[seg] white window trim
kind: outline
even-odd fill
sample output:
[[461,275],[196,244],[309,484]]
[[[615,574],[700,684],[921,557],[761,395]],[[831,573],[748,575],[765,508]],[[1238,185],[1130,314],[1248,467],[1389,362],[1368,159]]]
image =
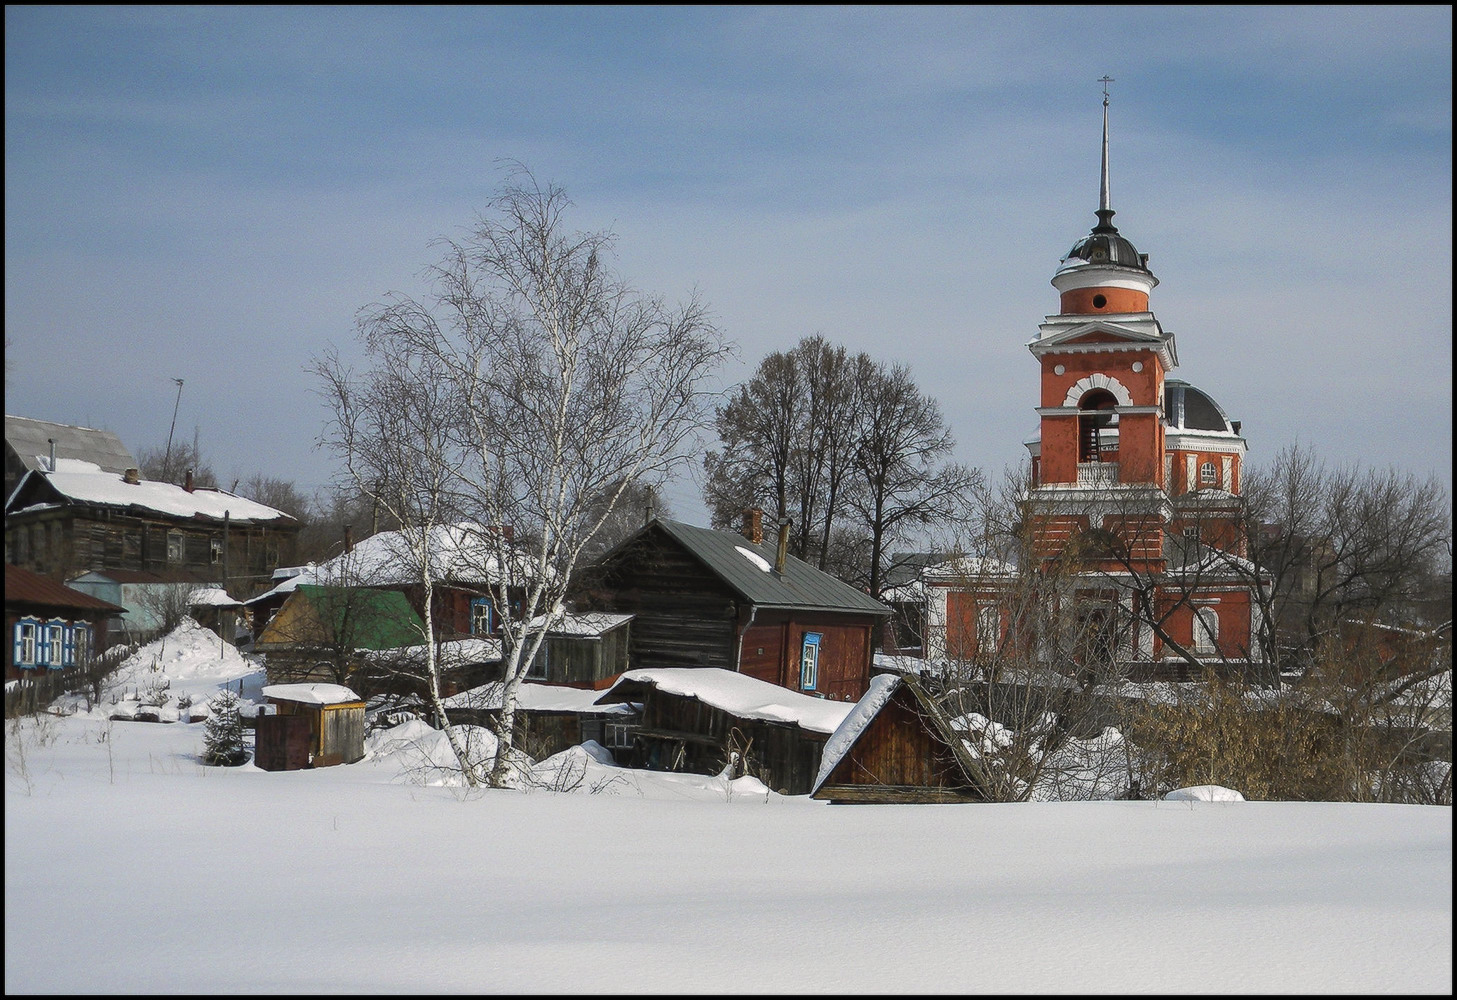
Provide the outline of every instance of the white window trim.
[[801,650],[800,673],[800,687],[802,691],[813,691],[818,689],[818,663],[822,639],[822,633],[812,633],[806,632],[803,637]]

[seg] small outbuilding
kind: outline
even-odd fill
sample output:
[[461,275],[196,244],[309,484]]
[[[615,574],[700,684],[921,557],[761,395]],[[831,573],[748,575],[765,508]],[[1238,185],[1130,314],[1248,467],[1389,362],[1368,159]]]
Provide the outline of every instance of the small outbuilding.
[[296,683],[264,686],[262,693],[269,703],[270,711],[257,718],[255,762],[263,770],[288,770],[352,763],[364,757],[365,702],[348,687],[325,683]]
[[625,702],[642,704],[641,720],[635,732],[628,766],[716,775],[731,767],[733,775],[750,774],[782,794],[807,794],[811,789],[827,737],[837,729],[852,705],[815,697],[739,673],[716,668],[694,667],[690,668],[650,668],[627,671],[596,703],[603,706]]
[[811,796],[834,803],[944,803],[985,801],[958,758],[966,749],[919,681],[908,675],[886,673],[873,677],[869,689],[827,741]]

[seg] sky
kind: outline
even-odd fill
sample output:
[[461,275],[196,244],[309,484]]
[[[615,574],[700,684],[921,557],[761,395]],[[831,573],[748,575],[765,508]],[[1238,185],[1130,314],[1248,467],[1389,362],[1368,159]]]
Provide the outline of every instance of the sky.
[[[940,406],[957,442],[955,458],[995,476],[1026,459],[1022,442],[1036,426],[1037,364],[1025,346],[1058,303],[1050,280],[1062,255],[1097,222],[1103,77],[1110,83],[1110,185],[1116,225],[1151,260],[1154,314],[1177,338],[1181,376],[1208,391],[1243,428],[1254,465],[1298,442],[1333,464],[1358,463],[1452,480],[1452,16],[1451,7],[703,7],[109,8],[8,6],[5,13],[5,267],[6,413],[114,430],[132,451],[166,446],[176,408],[176,439],[197,440],[224,485],[260,472],[312,490],[332,481],[338,466],[318,445],[326,417],[308,363],[332,346],[352,357],[356,314],[393,291],[419,296],[435,239],[462,235],[517,161],[573,198],[576,228],[617,234],[617,268],[637,287],[676,302],[697,291],[738,354],[718,375],[724,390],[748,377],[763,357],[815,334],[909,370]],[[678,517],[706,524],[696,466],[666,491]]]
[[[482,993],[947,994],[1443,994],[1452,991],[1451,807],[1235,801],[1226,789],[1194,790],[1200,800],[1042,802],[996,805],[841,806],[771,792],[758,782],[610,767],[576,747],[536,766],[536,787],[468,792],[430,767],[443,757],[443,735],[416,721],[372,734],[359,763],[287,772],[201,766],[205,722],[113,722],[109,693],[100,708],[5,723],[5,993],[184,994]],[[189,621],[162,644],[143,648],[111,678],[121,707],[146,682],[168,684],[170,719],[185,696],[198,705],[241,682],[245,704],[261,701],[262,671]]]

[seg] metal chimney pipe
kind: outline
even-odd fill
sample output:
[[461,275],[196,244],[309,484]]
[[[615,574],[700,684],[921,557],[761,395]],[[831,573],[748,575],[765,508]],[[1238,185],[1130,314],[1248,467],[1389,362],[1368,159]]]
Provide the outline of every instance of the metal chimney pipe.
[[53,473],[56,472],[56,451],[55,440],[52,438],[48,438],[49,450],[49,471]]

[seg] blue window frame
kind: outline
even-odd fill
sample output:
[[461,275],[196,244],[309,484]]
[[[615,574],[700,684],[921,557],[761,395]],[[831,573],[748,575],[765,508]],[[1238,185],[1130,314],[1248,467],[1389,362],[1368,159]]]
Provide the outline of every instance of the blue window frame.
[[495,630],[494,611],[489,598],[476,598],[471,600],[471,618],[470,631],[472,635],[492,635]]
[[818,672],[818,664],[822,635],[818,633],[805,633],[802,646],[800,687],[802,691],[812,691],[817,688]]

